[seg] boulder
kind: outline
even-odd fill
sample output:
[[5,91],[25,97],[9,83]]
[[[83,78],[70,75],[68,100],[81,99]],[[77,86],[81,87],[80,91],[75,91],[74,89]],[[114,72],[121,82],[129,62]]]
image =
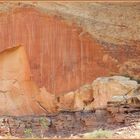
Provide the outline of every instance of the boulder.
[[[138,83],[136,81],[132,80],[129,79],[131,78],[120,76],[113,76],[111,77],[102,77],[98,78],[94,81],[93,81],[92,85],[93,89],[93,94],[94,100],[93,104],[94,108],[106,108],[107,104],[108,101],[112,100],[112,97],[115,96],[121,96],[126,94],[131,95],[133,94],[135,89],[138,87]],[[122,97],[118,99],[120,100],[118,101],[122,100],[123,97]]]
[[87,84],[87,85],[82,86],[78,89],[75,91],[67,93],[63,95],[61,95],[60,94],[59,99],[58,106],[59,104],[59,109],[65,111],[77,111],[88,110],[92,110],[93,108],[94,107],[90,104],[93,102],[93,93],[92,86]]
[[112,103],[110,104],[125,104],[129,105],[133,107],[140,107],[140,87],[138,84],[137,88],[133,89],[132,93],[131,91],[132,94],[127,94],[121,95],[113,96],[108,103],[108,104]]
[[36,95],[36,100],[38,104],[40,107],[41,108],[47,113],[56,113],[58,111],[57,102],[55,95],[52,94],[46,91],[45,87],[41,87],[43,88],[40,88],[40,92]]
[[59,96],[59,101],[58,105],[60,110],[66,111],[89,111],[99,109],[104,109],[107,107],[107,103],[109,102],[118,103],[122,103],[131,102],[131,104],[136,104],[136,102],[139,103],[137,99],[137,102],[135,98],[139,98],[138,90],[139,88],[137,81],[131,80],[130,79],[130,78],[122,76],[114,76],[110,77],[102,77],[98,78],[94,81],[93,81],[92,85],[88,84],[82,86],[78,89],[75,91],[64,94]]
[[67,93],[58,97],[58,102],[59,110],[62,111],[72,111],[74,109],[75,97],[75,93],[74,92],[70,92],[68,93]]
[[92,110],[93,108],[92,103],[94,99],[93,96],[93,90],[91,85],[87,84],[82,86],[77,90],[75,92],[75,97],[74,110],[78,110],[76,111],[81,110]]

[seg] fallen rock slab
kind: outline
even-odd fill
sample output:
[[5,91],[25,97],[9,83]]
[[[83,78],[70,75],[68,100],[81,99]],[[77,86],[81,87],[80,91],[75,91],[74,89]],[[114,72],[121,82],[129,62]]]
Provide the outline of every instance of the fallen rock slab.
[[126,77],[120,76],[113,76],[111,77],[102,77],[98,78],[94,81],[93,81],[92,85],[93,89],[93,94],[94,100],[93,104],[94,108],[106,108],[107,106],[107,102],[110,101],[113,96],[123,95],[128,94],[130,95],[133,94],[134,90],[138,87],[138,83],[136,81],[132,80],[129,80],[131,79]]

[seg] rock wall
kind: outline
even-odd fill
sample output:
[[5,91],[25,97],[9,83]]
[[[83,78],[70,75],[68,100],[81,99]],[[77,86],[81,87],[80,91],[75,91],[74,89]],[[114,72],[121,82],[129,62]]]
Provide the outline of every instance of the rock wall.
[[[61,111],[71,111],[94,110],[95,108],[106,107],[107,101],[111,99],[112,96],[120,94],[124,92],[129,92],[130,88],[137,88],[138,83],[126,78],[118,77],[118,79],[108,77],[95,80],[98,77],[114,75],[125,75],[137,80],[140,78],[139,71],[139,58],[140,54],[139,43],[139,24],[137,24],[139,16],[137,6],[134,4],[127,5],[129,11],[133,10],[129,7],[132,6],[134,13],[124,14],[121,3],[116,7],[120,6],[120,12],[112,12],[111,15],[99,15],[93,14],[95,7],[97,11],[104,8],[109,11],[110,11],[109,7],[115,6],[112,4],[103,4],[92,3],[81,4],[81,8],[76,3],[38,3],[40,4],[30,2],[8,3],[2,2],[0,5],[0,62],[0,87],[1,91],[0,98],[2,104],[1,111],[1,115],[35,115],[47,113],[53,113]],[[134,21],[136,22],[136,26],[128,19],[133,19],[131,14],[136,14]],[[125,17],[126,19],[119,25],[120,17]],[[85,9],[86,10],[85,14],[81,14],[81,9]],[[43,10],[43,4],[47,7]],[[68,9],[68,14],[65,8],[67,7]],[[103,17],[103,22],[101,22],[101,17]],[[22,108],[26,103],[26,108]],[[101,26],[105,24],[110,26]],[[112,20],[114,24],[110,24]],[[111,36],[115,36],[112,40]],[[104,31],[102,27],[106,28]],[[108,33],[106,29],[110,30]],[[102,31],[98,33],[99,29]],[[21,47],[14,47],[16,46],[23,46]],[[124,41],[128,38],[128,41]],[[64,9],[60,6],[65,7]]]
[[[7,48],[19,45],[23,45],[25,48],[28,56],[31,69],[32,76],[35,81],[39,87],[45,87],[50,93],[55,94],[62,94],[74,90],[87,83],[91,83],[95,78],[103,76],[108,76],[112,74],[129,75],[139,79],[139,69],[138,65],[139,55],[139,48],[137,43],[131,46],[128,44],[123,45],[121,44],[114,45],[109,42],[105,42],[96,38],[96,33],[94,38],[92,33],[86,31],[83,25],[80,26],[78,22],[81,18],[82,22],[85,18],[83,16],[79,19],[77,15],[73,15],[75,20],[69,19],[65,19],[66,15],[59,12],[58,14],[52,10],[53,15],[48,11],[45,12],[38,7],[40,5],[36,5],[28,3],[24,4],[16,3],[16,6],[11,4],[9,9],[5,11],[3,10],[0,15],[0,42],[1,46],[0,49],[1,51]],[[51,8],[58,4],[45,3],[45,5]],[[59,6],[55,7],[60,11]],[[87,3],[87,7],[91,5]],[[77,23],[75,18],[77,17]],[[72,7],[73,8],[72,4],[70,4]],[[64,13],[67,11],[63,11]]]
[[[67,111],[71,112],[80,111],[93,111],[99,108],[105,109],[107,106],[107,102],[110,101],[113,96],[118,95],[123,95],[127,93],[132,94],[140,87],[137,82],[128,78],[120,76],[104,77],[98,78],[91,84],[84,85],[76,90],[64,94],[56,95],[52,94],[47,91],[45,87],[41,88],[36,84],[31,75],[31,73],[27,55],[24,47],[20,46],[16,47],[10,48],[0,53],[0,92],[0,100],[1,104],[0,111],[0,115],[16,116],[35,115],[44,115],[42,114],[52,115],[57,114],[62,111]],[[138,97],[138,95],[135,96]]]
[[7,10],[19,7],[33,7],[39,9],[39,11],[43,11],[45,13],[50,15],[54,15],[67,21],[73,22],[77,24],[83,28],[85,32],[89,32],[92,36],[94,38],[102,42],[105,42],[110,44],[123,45],[128,45],[132,46],[135,45],[135,46],[139,45],[140,36],[138,35],[140,34],[139,27],[139,21],[140,17],[139,10],[140,3],[138,1],[128,2],[96,2],[83,2],[77,1],[79,2],[73,1],[75,2],[69,1],[65,2],[61,1],[29,1],[7,2],[6,3],[5,1],[0,3],[0,12],[7,11]]
[[110,59],[109,63],[103,62],[103,54],[104,56],[103,48],[99,45],[93,40],[91,39],[90,35],[83,33],[81,28],[74,25],[71,26],[56,17],[52,17],[39,11],[34,8],[28,7],[30,8],[20,8],[12,10],[6,13],[1,14],[0,21],[0,28],[1,32],[0,34],[1,38],[0,42],[1,44],[0,50],[3,50],[9,47],[20,45],[24,46],[28,55],[32,74],[33,78],[37,83],[41,87],[45,86],[48,91],[54,94],[64,93],[77,88],[82,84],[90,82],[94,79],[99,76],[105,75],[109,73],[109,69],[107,68],[113,69],[115,66]]

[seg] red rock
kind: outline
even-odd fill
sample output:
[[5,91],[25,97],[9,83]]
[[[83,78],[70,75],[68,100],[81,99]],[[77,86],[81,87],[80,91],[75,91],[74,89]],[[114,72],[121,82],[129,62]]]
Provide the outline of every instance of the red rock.
[[[132,49],[120,46],[114,47],[110,46],[106,47],[100,45],[87,33],[74,23],[73,24],[63,20],[57,16],[48,15],[44,12],[38,10],[34,7],[22,7],[20,8],[16,8],[0,14],[0,55],[0,99],[1,105],[0,110],[0,114],[15,115],[23,115],[42,114],[47,112],[56,112],[58,108],[56,101],[55,95],[61,95],[59,105],[59,109],[66,110],[90,110],[96,107],[106,106],[107,101],[115,94],[112,84],[112,83],[107,86],[103,84],[96,85],[91,89],[82,90],[78,91],[79,87],[89,84],[98,77],[107,76],[114,72],[121,74],[128,74],[134,76],[139,72],[138,62],[136,65],[136,59],[131,59],[139,54],[137,52],[132,46]],[[118,90],[122,93],[122,91],[118,85]],[[13,47],[22,45],[24,47]],[[134,51],[134,55],[130,54]],[[100,96],[98,93],[100,88]],[[53,96],[49,93],[55,94]]]
[[54,94],[53,96],[51,93],[47,92],[45,88],[41,88],[39,93],[35,95],[36,100],[41,108],[48,113],[56,113],[58,109],[57,100]]
[[70,111],[74,110],[75,97],[75,93],[73,92],[69,92],[69,93],[62,95],[59,97],[59,103],[58,101],[59,110],[63,110]]
[[74,24],[70,24],[55,16],[50,16],[32,7],[20,7],[22,8],[13,9],[7,12],[1,13],[0,18],[0,45],[0,51],[4,50],[9,47],[20,45],[26,46],[25,47],[28,55],[31,68],[31,72],[34,80],[40,87],[46,87],[47,91],[54,94],[66,93],[70,91],[78,88],[82,85],[86,83],[90,83],[96,78],[100,76],[109,75],[111,71],[117,71],[116,62],[109,54],[105,52],[104,48],[95,42],[88,33],[85,33],[82,29],[78,27]]

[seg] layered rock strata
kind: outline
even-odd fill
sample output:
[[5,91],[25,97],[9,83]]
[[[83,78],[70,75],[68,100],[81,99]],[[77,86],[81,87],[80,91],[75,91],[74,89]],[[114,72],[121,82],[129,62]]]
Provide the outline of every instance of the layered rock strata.
[[107,110],[102,110],[100,109],[93,112],[62,112],[55,116],[50,117],[46,116],[37,116],[39,117],[32,116],[16,117],[4,116],[0,117],[0,135],[2,136],[11,137],[13,136],[19,138],[17,137],[24,138],[40,138],[47,137],[58,138],[69,137],[72,135],[78,135],[82,138],[82,133],[92,132],[95,130],[100,129],[104,129],[111,130],[119,128],[120,129],[124,127],[134,127],[140,120],[140,109],[133,107],[131,107],[125,104],[121,104],[117,106],[115,105],[117,104],[108,104]]
[[[92,131],[97,128],[101,126],[104,127],[106,126],[107,119],[109,114],[108,113],[107,111],[103,110],[101,111],[96,113],[92,112],[77,112],[73,113],[67,112],[63,112],[54,117],[40,116],[36,117],[34,116],[14,117],[5,117],[7,116],[0,117],[0,135],[5,136],[5,135],[9,136],[8,135],[12,136],[25,138],[26,137],[34,137],[32,138],[41,137],[52,137],[61,135],[59,136],[63,137],[66,136],[70,136],[71,134],[84,133],[82,132]],[[102,120],[100,122],[99,120],[102,116]]]

